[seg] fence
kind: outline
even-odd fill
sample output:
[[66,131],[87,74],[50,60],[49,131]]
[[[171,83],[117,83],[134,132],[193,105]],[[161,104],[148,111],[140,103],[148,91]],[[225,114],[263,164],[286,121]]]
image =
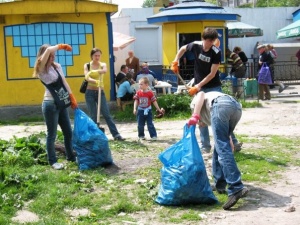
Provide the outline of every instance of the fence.
[[[236,97],[240,98],[244,98],[249,96],[254,97],[257,93],[257,83],[256,86],[253,84],[258,72],[258,59],[249,58],[245,68],[247,68],[245,78],[249,78],[250,80],[246,82],[245,79],[235,79],[229,76],[230,72],[231,66],[227,65],[220,67],[221,77],[222,75],[223,84],[232,86],[232,92]],[[300,85],[300,67],[297,62],[285,61],[277,61],[274,65],[274,70],[275,80],[279,80],[286,84],[293,85]],[[169,82],[172,86],[172,92],[174,92],[178,85],[182,85],[182,83],[177,77],[170,69],[170,66],[163,66],[162,71],[162,79]],[[187,82],[191,80],[194,76],[194,65],[182,67],[179,68],[179,73],[183,79]],[[251,89],[251,85],[253,88]],[[227,79],[224,78],[227,77]]]
[[[300,67],[296,61],[295,62],[289,61],[277,61],[274,65],[274,71],[275,79],[278,80],[285,82],[283,83],[295,84],[299,85],[300,83]],[[247,69],[245,78],[255,78],[257,74],[258,68],[258,59],[254,58],[249,58],[247,63],[246,66]],[[193,64],[188,66],[181,66],[179,69],[179,73],[183,79],[188,81],[192,79],[194,77],[193,70],[194,72],[194,68]],[[231,66],[226,64],[222,67],[220,67],[220,72],[222,73],[229,74]],[[166,71],[170,70],[170,66],[163,66],[162,71],[163,69],[163,75],[166,74]],[[162,79],[164,79],[163,76]]]

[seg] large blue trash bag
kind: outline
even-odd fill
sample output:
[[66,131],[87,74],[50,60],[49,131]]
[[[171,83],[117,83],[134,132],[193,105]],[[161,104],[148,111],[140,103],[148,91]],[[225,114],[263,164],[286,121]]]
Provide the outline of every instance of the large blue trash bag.
[[73,135],[73,147],[77,154],[77,158],[78,164],[80,170],[85,170],[95,168],[99,166],[105,166],[113,163],[110,148],[109,150],[108,139],[106,136],[98,127],[90,117],[86,115],[83,111],[78,108],[75,111]]
[[183,138],[178,142],[165,150],[158,157],[163,164],[161,171],[161,183],[157,197],[155,201],[162,205],[176,205],[197,204],[201,203],[208,204],[213,204],[218,202],[212,191],[207,175],[205,166],[195,134],[195,126],[189,126],[185,125]]

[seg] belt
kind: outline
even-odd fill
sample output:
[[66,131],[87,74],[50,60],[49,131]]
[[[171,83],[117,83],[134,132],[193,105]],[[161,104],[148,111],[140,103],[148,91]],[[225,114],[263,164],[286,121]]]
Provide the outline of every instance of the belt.
[[234,98],[228,95],[222,95],[220,96],[219,96],[212,100],[211,105],[213,106],[214,103],[217,103],[217,99],[221,97],[227,97],[231,99],[232,100],[236,100]]

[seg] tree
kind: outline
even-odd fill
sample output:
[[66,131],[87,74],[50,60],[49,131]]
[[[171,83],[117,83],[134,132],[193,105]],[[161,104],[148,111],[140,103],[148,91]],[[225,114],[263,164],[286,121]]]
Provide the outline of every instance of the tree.
[[255,7],[296,7],[300,5],[300,0],[257,0]]
[[156,0],[144,0],[142,7],[144,8],[153,7],[154,7],[155,3],[156,5]]

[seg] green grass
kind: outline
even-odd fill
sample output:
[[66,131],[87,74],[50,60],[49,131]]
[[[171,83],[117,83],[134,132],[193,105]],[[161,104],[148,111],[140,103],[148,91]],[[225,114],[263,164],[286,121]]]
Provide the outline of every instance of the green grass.
[[[0,224],[15,224],[10,221],[18,209],[25,208],[37,214],[42,219],[38,224],[122,224],[123,220],[134,222],[146,217],[151,218],[155,211],[155,221],[161,223],[190,224],[202,221],[198,214],[221,210],[221,206],[226,200],[228,196],[215,194],[220,203],[213,205],[193,205],[178,207],[162,207],[155,203],[160,182],[160,170],[162,166],[157,156],[168,146],[158,142],[154,144],[146,142],[142,144],[138,142],[109,142],[115,162],[128,162],[124,167],[130,168],[131,161],[138,160],[137,168],[118,173],[111,172],[109,169],[99,168],[93,170],[79,171],[76,163],[67,163],[65,170],[55,171],[47,165],[39,164],[35,160],[30,160],[28,154],[18,153],[23,150],[14,151],[9,143],[23,143],[15,138],[13,142],[2,142],[0,154]],[[291,166],[300,166],[300,161],[293,157],[298,151],[300,140],[276,136],[254,138],[246,136],[237,136],[244,144],[243,151],[234,154],[241,173],[243,181],[256,184],[273,182],[272,180],[280,178],[279,172]],[[78,217],[74,222],[67,210],[89,209],[90,215]],[[60,155],[59,161],[64,161],[64,156]],[[146,182],[135,182],[143,178]],[[241,200],[238,204],[243,205],[245,200]],[[40,139],[43,134],[37,134]],[[5,143],[6,149],[2,144]]]

